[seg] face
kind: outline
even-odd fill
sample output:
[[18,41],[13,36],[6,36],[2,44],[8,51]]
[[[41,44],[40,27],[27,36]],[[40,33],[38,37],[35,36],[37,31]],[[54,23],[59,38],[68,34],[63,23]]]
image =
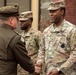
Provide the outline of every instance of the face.
[[30,19],[24,21],[20,21],[21,30],[27,30],[31,25],[30,21],[28,20]]
[[51,23],[55,23],[56,24],[60,22],[62,20],[63,16],[63,11],[59,9],[55,10],[50,10],[49,13],[50,18],[51,22]]
[[15,16],[9,18],[9,20],[11,25],[13,29],[16,29],[17,27],[18,21],[18,17],[13,17]]
[[15,17],[14,20],[14,27],[16,30],[17,26],[19,20],[18,17]]

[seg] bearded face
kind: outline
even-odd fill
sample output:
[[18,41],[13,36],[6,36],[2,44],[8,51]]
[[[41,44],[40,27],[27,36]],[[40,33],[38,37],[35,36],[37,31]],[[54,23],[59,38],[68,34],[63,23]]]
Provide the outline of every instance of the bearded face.
[[27,30],[31,25],[29,21],[30,20],[25,20],[27,21],[20,21],[20,24],[21,28],[20,26],[21,30]]

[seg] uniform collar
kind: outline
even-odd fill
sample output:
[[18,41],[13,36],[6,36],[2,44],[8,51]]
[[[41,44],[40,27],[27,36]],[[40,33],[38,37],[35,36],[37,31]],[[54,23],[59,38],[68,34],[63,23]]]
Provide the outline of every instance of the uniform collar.
[[53,23],[51,26],[50,24],[51,30],[50,31],[55,33],[56,31],[56,33],[63,32],[64,32],[65,28],[64,30],[64,26],[65,20],[63,20],[63,21],[60,26],[59,26],[55,28]]
[[7,24],[2,24],[0,27],[3,28],[9,29],[13,30],[13,28]]

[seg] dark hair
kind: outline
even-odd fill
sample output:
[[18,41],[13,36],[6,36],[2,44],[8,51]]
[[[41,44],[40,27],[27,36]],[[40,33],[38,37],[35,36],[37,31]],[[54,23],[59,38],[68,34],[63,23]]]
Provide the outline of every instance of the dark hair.
[[18,18],[17,14],[16,16],[12,15],[10,15],[0,14],[0,19],[3,20],[8,20],[9,17],[14,17]]
[[9,17],[8,16],[0,15],[0,19],[3,20],[8,20]]

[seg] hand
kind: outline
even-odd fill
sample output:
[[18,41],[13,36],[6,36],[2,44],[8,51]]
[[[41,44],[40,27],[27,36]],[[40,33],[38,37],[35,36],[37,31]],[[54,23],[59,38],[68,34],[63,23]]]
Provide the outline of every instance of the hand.
[[53,70],[46,74],[49,75],[59,75],[58,70],[57,69],[53,69]]
[[41,65],[39,64],[35,64],[35,73],[40,74],[41,70]]

